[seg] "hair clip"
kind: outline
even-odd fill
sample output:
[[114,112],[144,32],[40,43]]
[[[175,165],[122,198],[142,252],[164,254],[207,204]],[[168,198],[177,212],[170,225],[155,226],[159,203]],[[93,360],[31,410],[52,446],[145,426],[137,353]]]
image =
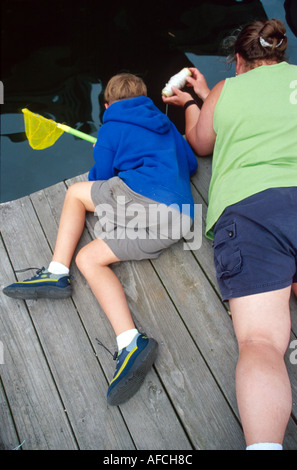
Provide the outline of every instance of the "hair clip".
[[[272,48],[273,46],[274,45],[268,42],[263,38],[260,35],[259,39],[261,46],[265,48],[266,47],[268,47]],[[284,38],[283,37],[277,45],[276,43],[276,48],[280,46],[282,43]]]

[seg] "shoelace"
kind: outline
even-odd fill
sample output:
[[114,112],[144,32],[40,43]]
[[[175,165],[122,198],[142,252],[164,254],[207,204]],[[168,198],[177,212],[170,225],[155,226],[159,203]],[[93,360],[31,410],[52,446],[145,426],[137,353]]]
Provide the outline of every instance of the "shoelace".
[[98,339],[99,338],[95,338],[99,345],[103,347],[106,351],[110,352],[109,353],[113,358],[113,360],[116,360],[118,355],[118,354],[117,350],[114,354]]
[[44,267],[40,268],[32,267],[28,267],[30,268],[27,268],[19,270],[15,270],[16,274],[17,273],[25,272],[31,270],[36,270],[36,274],[38,275],[39,274],[44,270],[46,269]]

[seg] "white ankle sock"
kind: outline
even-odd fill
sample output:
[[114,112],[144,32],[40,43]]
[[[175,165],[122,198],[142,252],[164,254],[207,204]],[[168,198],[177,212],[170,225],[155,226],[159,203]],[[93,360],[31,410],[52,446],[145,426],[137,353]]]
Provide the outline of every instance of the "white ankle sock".
[[69,274],[69,268],[68,268],[64,265],[61,263],[54,261],[52,261],[49,265],[48,270],[50,273],[55,274]]
[[250,445],[246,447],[246,450],[282,450],[283,448],[281,444],[277,443],[273,443],[267,442],[269,443],[264,442],[266,443],[258,443]]
[[138,333],[138,330],[134,328],[126,331],[117,336],[116,339],[118,348],[118,352],[119,351],[129,345],[134,338]]

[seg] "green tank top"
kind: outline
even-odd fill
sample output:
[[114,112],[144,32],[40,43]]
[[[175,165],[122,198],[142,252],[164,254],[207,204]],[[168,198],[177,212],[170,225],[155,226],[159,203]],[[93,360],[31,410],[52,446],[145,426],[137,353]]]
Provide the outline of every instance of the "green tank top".
[[213,123],[217,135],[213,153],[212,176],[209,191],[209,204],[206,225],[206,237],[213,238],[212,229],[225,208],[263,190],[275,187],[297,186],[297,66],[282,62],[274,65],[261,66],[235,77],[226,80],[215,109]]

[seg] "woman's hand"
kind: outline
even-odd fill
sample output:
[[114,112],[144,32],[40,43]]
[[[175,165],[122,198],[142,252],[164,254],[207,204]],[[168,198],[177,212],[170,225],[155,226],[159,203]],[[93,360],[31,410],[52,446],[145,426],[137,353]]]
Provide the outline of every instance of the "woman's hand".
[[174,94],[173,96],[167,97],[162,95],[162,99],[164,103],[177,106],[183,107],[186,102],[192,99],[193,99],[190,93],[184,92],[173,86],[172,85],[172,90]]
[[[187,77],[187,86],[193,88],[196,95],[204,101],[207,97],[210,92],[205,78],[203,74],[197,69],[193,67],[189,67],[190,71],[191,71],[192,75]],[[169,97],[161,96],[164,103],[173,105],[183,107],[185,103],[194,98],[191,94],[185,91],[182,91],[172,85],[172,90],[174,95]]]
[[204,101],[207,97],[210,92],[210,90],[208,87],[206,80],[204,76],[197,68],[191,67],[189,68],[192,74],[192,76],[187,77],[187,81],[188,85],[192,86],[194,90],[198,97],[199,97]]

